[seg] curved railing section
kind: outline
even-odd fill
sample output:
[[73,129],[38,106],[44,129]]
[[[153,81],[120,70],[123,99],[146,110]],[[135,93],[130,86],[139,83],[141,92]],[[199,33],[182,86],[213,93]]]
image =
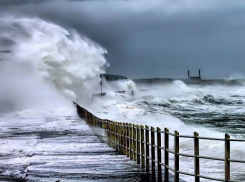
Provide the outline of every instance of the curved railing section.
[[[139,164],[148,172],[151,170],[152,178],[158,178],[158,182],[162,180],[162,168],[164,168],[164,181],[169,182],[169,170],[174,173],[174,181],[179,182],[179,174],[191,176],[195,177],[195,182],[200,182],[201,178],[215,181],[238,182],[230,179],[230,163],[232,162],[245,163],[245,160],[236,160],[230,158],[230,144],[232,141],[241,142],[245,142],[245,140],[239,139],[231,139],[227,133],[224,138],[200,137],[196,131],[193,136],[189,135],[181,135],[176,131],[171,134],[166,127],[163,132],[158,126],[156,129],[152,127],[127,123],[116,122],[105,119],[101,119],[95,116],[90,112],[74,103],[77,109],[78,115],[85,120],[88,124],[105,129],[107,134],[107,142],[109,146],[113,148],[121,154],[125,155]],[[199,140],[212,140],[223,141],[225,144],[224,150],[225,154],[225,158],[219,158],[199,155]],[[205,159],[222,161],[224,162],[225,172],[223,179],[200,175],[200,164],[199,159]],[[192,155],[181,153],[179,151],[179,138],[188,138],[193,139],[194,145],[194,154]],[[179,156],[194,158],[194,172],[190,173],[179,170]],[[174,150],[169,150],[169,136],[174,136]],[[169,153],[174,154],[174,168],[169,167]],[[162,135],[164,135],[164,146],[162,146]],[[164,161],[162,161],[162,152],[164,152]],[[156,169],[157,171],[157,177],[156,174]]]

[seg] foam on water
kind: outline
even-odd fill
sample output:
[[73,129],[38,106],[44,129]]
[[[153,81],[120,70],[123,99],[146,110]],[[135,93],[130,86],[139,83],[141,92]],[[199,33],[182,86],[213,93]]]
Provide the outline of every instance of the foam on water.
[[[93,111],[102,118],[108,118],[113,121],[128,122],[138,124],[143,124],[156,127],[160,127],[163,131],[165,127],[169,128],[172,133],[176,130],[181,134],[186,135],[193,135],[194,131],[198,132],[200,136],[209,137],[224,138],[225,131],[231,135],[231,137],[242,138],[244,137],[245,126],[243,130],[238,126],[225,120],[220,123],[215,121],[224,115],[230,116],[235,115],[238,123],[239,117],[244,111],[245,102],[243,86],[222,86],[218,85],[208,86],[188,86],[179,80],[172,83],[146,86],[133,97],[135,99],[124,99],[123,102],[119,99],[103,102],[103,106],[99,110],[97,105]],[[224,142],[200,140],[200,155],[222,158],[224,158]],[[223,162],[200,159],[201,165],[201,174],[213,177],[224,178],[224,164]],[[245,154],[245,145],[234,141],[231,145],[231,158],[243,160]],[[185,171],[190,173],[194,173],[194,159],[181,157],[180,160],[181,171]],[[180,139],[180,153],[193,154],[193,139]],[[232,163],[232,168],[231,173],[232,177],[240,181],[245,177],[241,174],[245,172],[245,167],[241,164],[236,164]],[[182,175],[180,176],[187,181],[194,181],[193,177]],[[170,154],[170,166],[174,168],[174,156]],[[174,142],[172,137],[170,137],[170,146],[173,150]],[[239,133],[234,131],[231,126],[240,131]],[[207,124],[209,121],[210,125]]]

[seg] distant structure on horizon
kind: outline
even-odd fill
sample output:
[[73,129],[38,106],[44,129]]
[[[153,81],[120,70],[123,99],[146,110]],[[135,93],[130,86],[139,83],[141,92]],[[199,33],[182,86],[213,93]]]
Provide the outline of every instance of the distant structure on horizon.
[[193,80],[202,80],[201,77],[201,70],[199,68],[199,76],[197,77],[191,77],[190,75],[190,71],[188,69],[188,79]]
[[[112,81],[125,80],[127,79],[127,77],[118,75],[102,74],[100,74],[101,82],[100,80],[101,91],[100,95],[103,96],[107,94],[104,92],[103,92],[102,88],[103,90],[103,77],[108,83],[108,81]],[[125,93],[125,91],[114,91],[120,93]],[[93,94],[95,96],[99,94]]]

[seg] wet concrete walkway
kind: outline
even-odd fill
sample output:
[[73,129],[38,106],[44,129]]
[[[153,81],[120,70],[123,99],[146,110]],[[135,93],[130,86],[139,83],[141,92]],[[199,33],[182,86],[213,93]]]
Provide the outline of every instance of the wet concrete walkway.
[[134,161],[130,161],[126,156],[120,155],[113,149],[95,135],[93,130],[83,121],[79,119],[79,125],[82,125],[81,130],[73,131],[52,132],[40,134],[41,139],[36,147],[38,150],[30,159],[31,163],[27,168],[27,174],[25,180],[28,181],[54,182],[58,180],[62,182],[85,181],[102,181],[110,182],[114,181],[123,182],[146,181],[150,181],[149,175],[142,171],[139,165],[137,165]]

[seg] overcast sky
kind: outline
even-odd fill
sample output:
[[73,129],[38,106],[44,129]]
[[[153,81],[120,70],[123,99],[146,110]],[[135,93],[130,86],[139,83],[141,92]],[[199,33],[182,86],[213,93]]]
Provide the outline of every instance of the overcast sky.
[[191,75],[198,74],[198,69],[202,69],[202,74],[204,78],[223,78],[228,75],[245,75],[245,0],[126,0],[89,0],[87,1],[71,0],[0,0],[0,16],[8,14],[37,17],[59,24],[67,28],[73,28],[82,34],[87,36],[108,50],[106,57],[111,66],[107,71],[112,74],[119,74],[134,78],[162,77],[183,78],[187,76],[187,70],[191,69]]

